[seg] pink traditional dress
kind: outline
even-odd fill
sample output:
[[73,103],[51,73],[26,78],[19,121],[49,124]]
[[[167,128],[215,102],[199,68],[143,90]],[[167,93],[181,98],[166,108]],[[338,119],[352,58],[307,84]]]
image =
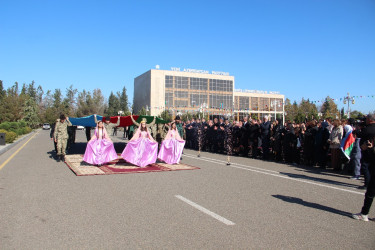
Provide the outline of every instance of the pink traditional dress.
[[115,151],[113,143],[109,137],[107,133],[105,128],[100,128],[96,127],[94,135],[87,144],[86,150],[83,159],[87,163],[95,165],[101,165],[112,161],[118,158],[116,151]]
[[127,144],[124,150],[121,155],[124,160],[135,165],[143,168],[150,164],[155,163],[157,158],[158,143],[154,140],[148,130],[146,131],[142,131],[138,127],[137,131],[132,138]]
[[182,152],[184,148],[185,142],[180,136],[177,130],[173,129],[170,129],[167,135],[163,141],[157,158],[169,164],[178,164],[180,160]]

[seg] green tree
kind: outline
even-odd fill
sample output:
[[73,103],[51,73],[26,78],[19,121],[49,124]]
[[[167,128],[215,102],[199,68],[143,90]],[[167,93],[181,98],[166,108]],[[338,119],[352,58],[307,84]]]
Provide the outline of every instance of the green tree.
[[69,88],[66,89],[66,95],[62,103],[64,111],[65,111],[66,115],[70,116],[74,116],[76,114],[77,106],[77,99],[76,95],[78,91],[78,90],[73,88],[73,85],[70,85]]
[[30,97],[26,99],[25,104],[23,110],[23,116],[22,120],[26,122],[29,127],[33,128],[37,128],[40,123],[40,121],[38,115],[38,107],[34,99],[35,98]]
[[120,92],[122,93],[118,92],[117,91],[117,95],[119,100],[119,107],[120,109],[118,110],[124,111],[122,112],[127,113],[129,111],[128,104],[128,98],[127,94],[126,87],[123,87],[122,91]]
[[299,122],[305,121],[306,119],[309,120],[316,119],[318,116],[318,111],[316,105],[312,103],[308,100],[304,100],[303,97],[300,104],[299,103],[298,117],[300,117],[301,118]]
[[3,82],[1,79],[0,81],[0,102],[6,95],[6,91],[5,91],[3,86]]
[[106,108],[105,101],[105,99],[100,89],[95,89],[94,88],[92,97],[94,105],[93,108],[93,114],[98,114],[103,115]]
[[188,120],[191,120],[193,118],[193,114],[192,114],[189,112],[186,113],[181,116],[181,120],[185,122]]
[[284,106],[286,114],[286,118],[285,116],[286,121],[294,121],[297,116],[298,112],[298,106],[296,102],[294,100],[294,102],[292,105],[290,99],[286,98],[285,102],[285,106]]
[[114,116],[118,115],[118,111],[120,110],[120,101],[118,97],[111,92],[109,97],[108,100],[108,105],[105,113],[106,113],[107,116]]
[[43,97],[44,93],[43,89],[41,85],[39,85],[36,91],[36,103],[39,105],[41,105],[43,101]]
[[353,110],[355,111],[352,111],[350,117],[356,119],[360,119],[364,117],[364,114],[361,112],[357,110]]
[[5,95],[0,102],[0,121],[2,122],[7,121],[11,122],[20,120],[22,117],[22,113],[24,104],[25,96],[23,95],[18,95],[18,84],[16,81],[15,83],[12,87],[8,88]]
[[37,91],[35,87],[35,82],[34,80],[28,85],[26,94],[31,98],[35,99],[34,100],[36,99]]
[[147,115],[147,112],[145,108],[143,106],[138,112],[137,116],[138,115]]
[[169,122],[172,121],[173,117],[172,119],[172,113],[168,110],[164,110],[159,116],[160,118],[164,120]]
[[61,90],[59,89],[55,89],[55,90],[52,96],[53,100],[53,107],[57,110],[59,110],[61,108],[62,102],[62,97]]
[[323,114],[323,118],[331,118],[335,119],[337,115],[338,118],[339,112],[337,106],[332,99],[328,96],[327,96],[324,103],[323,104],[321,108],[321,113]]

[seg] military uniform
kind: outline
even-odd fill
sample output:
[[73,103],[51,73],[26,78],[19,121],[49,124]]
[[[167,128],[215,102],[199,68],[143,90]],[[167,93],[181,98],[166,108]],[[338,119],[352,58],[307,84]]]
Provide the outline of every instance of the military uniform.
[[66,152],[67,142],[69,135],[68,137],[68,132],[67,128],[68,126],[72,126],[71,122],[67,119],[62,122],[61,122],[59,118],[56,122],[55,128],[54,131],[54,137],[56,141],[57,139],[57,155],[61,156],[65,156]]
[[108,134],[109,133],[115,128],[113,127],[118,127],[120,124],[120,118],[118,118],[116,125],[115,123],[111,123],[111,122],[107,124],[108,123],[104,123],[104,126]]
[[[114,123],[109,122],[108,124],[105,122],[103,122],[104,127],[109,135],[111,131],[112,133],[112,131],[114,127],[118,127],[120,124],[120,116],[118,116],[117,122],[116,124]],[[94,118],[96,125],[99,122],[96,117],[96,116],[95,114]]]

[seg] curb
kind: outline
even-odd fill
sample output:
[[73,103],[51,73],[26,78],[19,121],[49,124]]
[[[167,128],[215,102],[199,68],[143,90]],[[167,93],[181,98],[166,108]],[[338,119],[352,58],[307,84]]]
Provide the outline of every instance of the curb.
[[12,148],[25,139],[29,137],[35,133],[39,131],[39,129],[35,129],[37,130],[34,130],[28,134],[24,135],[20,138],[18,139],[14,142],[10,144],[7,144],[3,147],[5,148],[0,149],[0,155],[4,154],[6,152]]

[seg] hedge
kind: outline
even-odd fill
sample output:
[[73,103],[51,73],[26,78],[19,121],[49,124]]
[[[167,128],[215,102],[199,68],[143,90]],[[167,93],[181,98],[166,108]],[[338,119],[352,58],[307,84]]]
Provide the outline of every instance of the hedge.
[[26,122],[22,121],[18,121],[20,122],[4,122],[0,124],[0,133],[5,133],[6,135],[6,143],[12,143],[17,137],[21,135],[30,133],[32,130],[31,128],[27,126]]
[[2,129],[0,129],[0,133],[5,133],[5,142],[7,143],[11,143],[17,138],[17,134],[15,132],[9,131]]

